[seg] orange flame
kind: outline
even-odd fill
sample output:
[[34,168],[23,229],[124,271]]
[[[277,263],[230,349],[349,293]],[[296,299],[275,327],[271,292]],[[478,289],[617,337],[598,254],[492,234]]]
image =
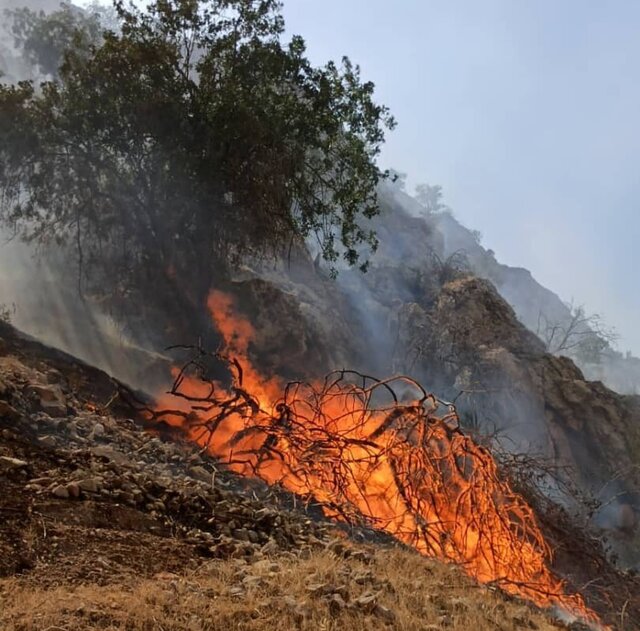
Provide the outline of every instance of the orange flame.
[[[491,453],[457,430],[457,416],[451,407],[442,416],[435,413],[443,406],[411,380],[396,378],[383,382],[342,370],[315,384],[283,384],[275,377],[262,376],[249,361],[248,352],[255,333],[249,321],[235,313],[233,298],[214,290],[208,298],[208,308],[224,340],[224,352],[237,358],[234,383],[228,389],[176,371],[175,389],[157,399],[157,416],[182,429],[191,438],[240,474],[259,477],[272,485],[277,482],[290,491],[318,502],[329,517],[347,521],[360,520],[389,533],[423,554],[462,565],[468,574],[485,583],[493,583],[512,594],[527,598],[542,607],[557,606],[590,623],[598,624],[598,617],[586,607],[580,594],[566,594],[564,583],[548,569],[552,553],[541,532],[531,507],[501,479]],[[395,394],[398,387],[413,391],[413,400],[401,402]]]

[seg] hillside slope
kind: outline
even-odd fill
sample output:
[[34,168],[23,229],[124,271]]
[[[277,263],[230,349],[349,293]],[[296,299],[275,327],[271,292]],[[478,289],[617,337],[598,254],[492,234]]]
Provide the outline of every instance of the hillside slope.
[[[355,531],[350,539],[343,529],[296,509],[293,498],[227,473],[191,445],[161,439],[127,417],[117,384],[102,372],[23,337],[4,324],[0,328],[0,527],[0,627],[7,631],[66,629],[207,631],[217,629],[359,629],[377,627],[400,629],[504,629],[555,629],[560,625],[526,604],[474,583],[456,569],[420,556],[381,537]],[[634,606],[628,606],[621,619],[633,614]],[[631,589],[618,585],[624,596]]]
[[[447,262],[444,234],[427,219],[412,215],[392,200],[375,223],[381,246],[367,274],[345,270],[336,282],[329,280],[304,252],[298,252],[285,266],[245,268],[228,289],[239,298],[240,307],[256,326],[257,336],[252,349],[256,363],[269,373],[294,378],[316,377],[331,369],[349,367],[377,375],[410,374],[446,400],[455,401],[465,424],[482,435],[495,435],[507,451],[532,455],[549,462],[558,472],[568,468],[581,493],[594,496],[603,506],[592,515],[591,523],[608,529],[626,566],[639,564],[638,528],[640,511],[640,397],[616,393],[598,381],[590,381],[570,359],[549,354],[491,282]],[[567,308],[533,280],[532,294],[548,298],[559,310]]]
[[[497,260],[493,251],[482,246],[476,233],[463,225],[449,211],[426,215],[423,207],[414,199],[396,187],[386,187],[385,194],[389,200],[387,217],[380,218],[380,227],[386,236],[393,235],[390,243],[396,243],[400,238],[404,247],[424,235],[424,229],[413,233],[394,229],[394,223],[400,215],[407,214],[417,219],[430,228],[429,243],[443,259],[460,254],[464,255],[474,275],[489,280],[514,310],[517,317],[531,332],[545,334],[545,326],[568,326],[572,319],[571,307],[555,293],[539,283],[527,269],[503,264]],[[586,357],[580,358],[580,368],[589,380],[601,380],[610,388],[622,394],[640,394],[640,359],[629,353],[624,354],[606,345],[603,350],[592,358]],[[588,323],[578,325],[577,331],[587,334],[591,329]],[[571,354],[574,361],[579,359],[575,349],[561,351]]]

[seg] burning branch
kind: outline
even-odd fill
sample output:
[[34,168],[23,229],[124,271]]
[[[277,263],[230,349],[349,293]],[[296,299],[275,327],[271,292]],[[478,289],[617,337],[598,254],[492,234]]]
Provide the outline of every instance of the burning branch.
[[557,605],[593,620],[579,596],[565,595],[563,584],[548,570],[551,554],[529,505],[500,476],[493,456],[460,430],[455,407],[438,400],[405,375],[382,380],[354,371],[335,371],[316,384],[293,382],[286,385],[274,401],[251,393],[238,360],[216,354],[228,367],[233,377],[228,388],[202,378],[203,363],[196,358],[177,371],[170,395],[181,403],[178,409],[155,409],[152,418],[181,428],[184,433],[238,473],[278,484],[321,505],[327,517],[353,524],[367,525],[387,532],[426,555],[459,564],[481,581],[494,583],[509,593],[524,596],[543,606]]
[[235,314],[232,299],[218,291],[208,297],[211,314],[224,339],[224,353],[208,354],[225,363],[232,378],[227,386],[206,378],[206,352],[198,346],[195,358],[174,372],[173,388],[144,413],[150,421],[162,421],[196,442],[236,473],[263,479],[320,505],[328,517],[352,524],[365,524],[386,532],[425,555],[462,565],[470,575],[546,607],[555,605],[591,622],[598,617],[586,608],[580,595],[566,595],[563,582],[550,571],[551,550],[542,534],[530,505],[500,476],[494,456],[460,430],[455,407],[436,398],[415,381],[403,376],[382,380],[350,370],[335,371],[316,383],[293,382],[284,385],[276,378],[265,378],[252,364],[247,353],[254,333],[249,322]]

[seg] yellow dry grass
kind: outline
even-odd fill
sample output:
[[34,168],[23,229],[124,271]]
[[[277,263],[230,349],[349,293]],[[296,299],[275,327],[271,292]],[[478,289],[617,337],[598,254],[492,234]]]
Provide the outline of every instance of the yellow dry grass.
[[239,630],[257,631],[298,629],[312,631],[352,631],[370,629],[473,631],[537,629],[543,631],[559,628],[546,615],[468,579],[456,568],[425,559],[407,550],[382,548],[375,551],[371,558],[342,558],[324,550],[302,559],[300,555],[282,554],[250,564],[236,559],[207,561],[197,571],[182,575],[164,574],[134,581],[130,576],[103,586],[88,584],[77,586],[62,585],[48,590],[41,589],[20,578],[0,580],[0,630],[9,631],[215,631]]

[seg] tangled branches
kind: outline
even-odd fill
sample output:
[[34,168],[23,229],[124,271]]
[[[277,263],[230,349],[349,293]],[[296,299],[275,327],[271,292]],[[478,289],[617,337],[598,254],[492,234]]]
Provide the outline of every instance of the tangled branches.
[[491,453],[460,431],[455,407],[436,399],[413,380],[404,376],[381,380],[353,371],[335,371],[317,383],[292,382],[283,387],[274,380],[258,379],[250,366],[245,370],[237,360],[222,357],[233,376],[229,387],[202,378],[202,363],[196,359],[177,372],[169,397],[178,403],[168,410],[162,400],[151,415],[176,427],[238,473],[278,484],[321,505],[327,516],[348,523],[362,523],[387,532],[426,555],[462,565],[473,576],[545,606],[555,604],[593,620],[579,596],[565,595],[563,583],[549,571],[551,551],[539,528],[531,506],[502,479]]

